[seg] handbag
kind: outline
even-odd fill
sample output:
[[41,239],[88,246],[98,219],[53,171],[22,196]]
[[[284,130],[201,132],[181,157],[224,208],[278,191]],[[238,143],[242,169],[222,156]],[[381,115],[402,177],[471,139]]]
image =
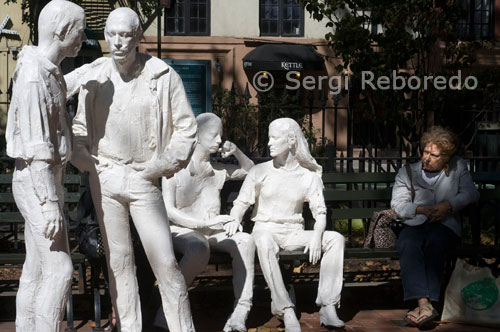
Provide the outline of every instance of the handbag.
[[[105,255],[104,247],[102,237],[98,223],[96,219],[95,212],[90,192],[91,191],[87,188],[80,198],[77,208],[77,218],[78,225],[76,231],[76,235],[79,245],[79,251],[86,256],[87,259],[94,260],[103,259]],[[87,222],[83,224],[82,220],[86,218]]]
[[[399,217],[395,211],[390,209],[379,211],[375,211],[372,215],[368,232],[363,245],[364,248],[396,248],[397,236],[402,225]],[[414,201],[415,196],[415,192],[409,164],[405,165],[410,182],[411,200]]]
[[441,320],[460,323],[489,326],[496,327],[500,327],[500,277],[495,278],[490,268],[486,267],[475,267],[466,263],[462,259],[458,259],[445,292],[444,306]]

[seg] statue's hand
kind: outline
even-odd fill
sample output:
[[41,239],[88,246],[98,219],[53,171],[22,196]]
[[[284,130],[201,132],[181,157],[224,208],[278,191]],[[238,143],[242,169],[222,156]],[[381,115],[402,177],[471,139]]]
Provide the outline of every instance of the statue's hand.
[[309,244],[308,244],[304,250],[304,253],[307,253],[309,250],[309,262],[313,264],[315,264],[320,260],[321,256],[321,236],[322,235],[318,236],[314,234]]
[[226,232],[226,233],[229,237],[233,236],[236,232],[241,231],[242,231],[242,227],[240,223],[236,221],[232,221],[227,223],[223,226]]
[[72,164],[76,167],[82,172],[91,172],[95,169],[95,165],[94,161],[87,148],[85,147],[78,147],[73,151],[72,156],[70,162]]
[[131,168],[138,172],[141,177],[149,181],[153,181],[157,179],[162,176],[163,167],[162,162],[158,160],[153,160],[155,161],[149,161],[144,163],[136,164],[130,164]]
[[223,158],[227,158],[232,155],[236,152],[238,148],[237,147],[235,144],[229,141],[225,141],[220,150],[221,154]]
[[218,216],[211,218],[206,221],[206,227],[209,227],[217,225],[222,225],[234,221],[234,218],[228,215],[218,215]]
[[53,241],[62,228],[63,217],[59,206],[58,202],[54,202],[50,201],[51,202],[46,202],[42,209],[42,214],[45,221],[46,226],[44,232],[44,236],[48,239]]

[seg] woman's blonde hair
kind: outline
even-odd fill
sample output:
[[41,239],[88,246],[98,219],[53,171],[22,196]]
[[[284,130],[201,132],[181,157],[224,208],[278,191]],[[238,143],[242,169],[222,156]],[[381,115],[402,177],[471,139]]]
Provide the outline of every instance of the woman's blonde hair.
[[422,151],[428,144],[435,144],[439,149],[443,158],[447,161],[457,152],[458,148],[458,139],[456,135],[450,130],[446,128],[439,126],[433,126],[421,136],[421,147]]

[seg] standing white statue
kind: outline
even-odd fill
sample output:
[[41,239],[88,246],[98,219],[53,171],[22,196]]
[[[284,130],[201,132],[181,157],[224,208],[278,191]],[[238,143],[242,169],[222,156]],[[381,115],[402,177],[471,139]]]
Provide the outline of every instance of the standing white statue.
[[[245,322],[252,304],[254,271],[255,244],[250,234],[236,231],[240,225],[227,215],[220,215],[221,202],[219,194],[226,180],[243,179],[254,163],[239,150],[235,144],[228,141],[224,143],[221,150],[224,158],[234,154],[240,166],[220,163],[211,163],[210,154],[217,152],[221,143],[222,129],[222,123],[219,117],[211,113],[203,113],[196,118],[198,126],[198,141],[190,162],[186,168],[180,171],[169,179],[163,178],[162,183],[163,196],[170,220],[174,249],[184,255],[179,263],[187,285],[191,284],[197,275],[203,271],[208,263],[210,255],[210,250],[227,252],[232,256],[233,272],[233,284],[235,299],[235,309],[225,325],[224,331],[246,331]],[[226,230],[234,235],[230,237],[226,234]]]
[[13,78],[13,94],[9,112],[6,132],[7,154],[16,159],[12,185],[12,189],[15,201],[25,221],[26,259],[23,268],[16,300],[16,331],[54,332],[60,330],[66,301],[72,277],[73,270],[63,213],[64,195],[63,181],[66,162],[71,158],[71,128],[66,108],[66,85],[59,65],[64,58],[76,56],[85,38],[85,15],[82,8],[68,1],[54,0],[47,4],[41,11],[38,22],[39,30],[38,46],[23,46]]
[[75,141],[74,158],[70,161],[81,170],[88,171],[92,195],[105,247],[110,279],[110,293],[117,317],[118,330],[130,332],[140,332],[142,328],[142,319],[129,221],[130,214],[158,283],[168,325],[171,332],[186,332],[194,330],[186,285],[174,255],[167,214],[159,185],[159,179],[163,176],[170,177],[187,164],[194,147],[196,132],[196,122],[186,95],[180,76],[162,60],[137,52],[136,48],[143,36],[138,15],[131,9],[122,7],[111,11],[106,23],[105,38],[113,58],[102,58],[82,67],[67,75],[68,91],[73,93],[80,88],[78,111],[73,122]]
[[[266,281],[270,289],[272,300],[271,307],[273,314],[284,320],[286,332],[302,331],[294,311],[294,306],[284,285],[278,262],[279,249],[292,250],[304,249],[304,252],[309,252],[309,261],[314,264],[320,260],[322,252],[319,286],[316,303],[320,308],[320,316],[321,324],[328,327],[342,327],[345,323],[337,317],[335,306],[339,304],[343,278],[344,237],[335,231],[325,231],[326,223],[326,210],[323,194],[323,184],[321,178],[322,169],[311,156],[306,141],[299,125],[293,119],[281,118],[270,123],[269,130],[269,147],[272,160],[255,166],[251,169],[244,182],[230,214],[239,223],[250,204],[254,206],[252,220],[255,222],[252,233],[257,249],[260,265]],[[304,202],[308,202],[315,221],[314,230],[304,230],[304,222],[302,212]]]

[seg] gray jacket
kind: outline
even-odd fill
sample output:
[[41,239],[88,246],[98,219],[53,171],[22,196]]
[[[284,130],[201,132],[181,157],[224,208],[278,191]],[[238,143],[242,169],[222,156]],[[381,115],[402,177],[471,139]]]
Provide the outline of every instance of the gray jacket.
[[413,203],[411,201],[411,187],[405,166],[397,172],[392,193],[391,207],[398,215],[404,219],[404,223],[411,226],[423,224],[427,219],[425,215],[416,214],[416,209],[418,205],[432,205],[448,200],[452,208],[452,212],[442,223],[454,231],[457,235],[461,236],[461,226],[459,212],[461,210],[469,204],[479,199],[479,194],[468,171],[466,161],[458,157],[453,157],[449,162],[448,174],[442,174],[435,184],[431,186],[423,180],[421,171],[422,167],[421,162],[411,164],[412,176],[415,193],[415,197]]

